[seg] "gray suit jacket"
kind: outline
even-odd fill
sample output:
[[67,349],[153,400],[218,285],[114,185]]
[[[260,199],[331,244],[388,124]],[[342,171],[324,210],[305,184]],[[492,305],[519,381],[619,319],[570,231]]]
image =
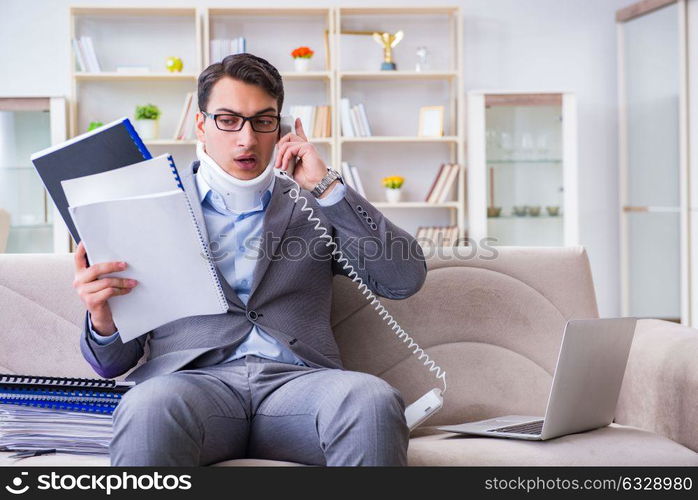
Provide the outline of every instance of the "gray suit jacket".
[[[146,340],[149,348],[148,359],[125,378],[140,383],[155,375],[171,373],[184,368],[198,368],[219,363],[232,353],[255,324],[287,346],[310,367],[343,368],[330,323],[333,275],[347,273],[337,261],[301,208],[303,202],[294,203],[287,191],[295,185],[288,179],[278,176],[264,217],[259,256],[254,272],[248,303],[244,305],[222,275],[218,275],[229,305],[228,313],[187,317],[168,323],[126,343],[119,338],[107,345],[98,345],[88,332],[87,313],[80,343],[82,354],[98,374],[106,378],[116,378],[135,366],[143,354]],[[355,190],[347,186],[345,198],[333,205],[322,208],[308,190],[301,193],[360,277],[374,294],[392,299],[403,299],[417,292],[426,278],[426,263],[420,246],[414,237],[391,222]],[[209,244],[203,214],[198,198],[194,176],[200,163],[196,161],[179,173],[205,241]],[[298,257],[298,249],[304,241],[308,250]],[[392,256],[386,253],[391,239],[395,240],[391,246]],[[377,245],[385,251],[375,258]]]

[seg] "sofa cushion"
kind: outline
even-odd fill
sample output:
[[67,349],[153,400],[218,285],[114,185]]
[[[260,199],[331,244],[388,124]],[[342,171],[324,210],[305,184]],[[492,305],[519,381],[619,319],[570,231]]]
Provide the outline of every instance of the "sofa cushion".
[[413,432],[408,451],[409,464],[415,466],[603,466],[661,466],[698,465],[698,454],[687,448],[665,437],[634,427],[612,424],[609,426],[581,433],[576,433],[545,441],[529,441],[512,439],[471,436],[441,431],[432,426],[419,428]]
[[[440,431],[433,426],[417,428],[412,434],[408,450],[409,466],[583,466],[682,466],[689,465],[698,466],[698,454],[675,442],[656,434],[633,427],[612,424],[607,427],[586,432],[573,434],[542,442],[469,436]],[[19,459],[10,459],[11,452],[2,452],[0,456],[0,466],[110,466],[109,458],[105,455],[96,456],[65,454],[55,454]],[[213,466],[301,466],[297,463],[248,458],[222,461]]]
[[[18,458],[9,458],[15,452],[0,452],[0,466],[17,466],[50,467],[75,467],[110,466],[110,461],[108,455],[82,455],[63,453],[43,455],[34,457]],[[227,460],[213,465],[215,466],[298,466],[303,465],[298,463],[248,458],[249,459],[239,459]]]

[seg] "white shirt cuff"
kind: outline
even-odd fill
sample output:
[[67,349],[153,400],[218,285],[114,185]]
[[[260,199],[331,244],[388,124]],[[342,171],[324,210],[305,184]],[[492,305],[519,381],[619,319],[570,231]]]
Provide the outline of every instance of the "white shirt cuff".
[[335,185],[330,193],[324,198],[316,198],[319,205],[322,206],[329,206],[335,204],[345,197],[346,187],[341,181]]
[[102,345],[106,345],[110,344],[115,341],[118,336],[118,330],[110,336],[103,336],[94,331],[93,326],[91,320],[91,316],[88,311],[88,323],[90,334],[97,344]]

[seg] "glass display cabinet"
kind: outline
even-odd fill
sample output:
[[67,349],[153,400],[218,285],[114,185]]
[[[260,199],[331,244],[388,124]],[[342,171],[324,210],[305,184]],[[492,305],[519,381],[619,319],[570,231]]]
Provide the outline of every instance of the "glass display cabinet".
[[70,251],[70,239],[68,231],[30,160],[30,154],[66,140],[66,103],[64,97],[46,97],[14,98],[0,98],[0,252],[13,253],[45,253]]
[[665,2],[650,5],[642,2],[617,12],[618,46],[620,189],[620,261],[621,315],[658,318],[690,324],[690,298],[688,170],[687,125],[685,111],[687,107],[686,64],[685,1]]
[[528,93],[512,92],[486,92],[470,91],[467,99],[468,137],[468,214],[469,239],[479,245],[483,238],[489,238],[489,245],[556,246],[578,244],[576,113],[575,95],[564,92]]

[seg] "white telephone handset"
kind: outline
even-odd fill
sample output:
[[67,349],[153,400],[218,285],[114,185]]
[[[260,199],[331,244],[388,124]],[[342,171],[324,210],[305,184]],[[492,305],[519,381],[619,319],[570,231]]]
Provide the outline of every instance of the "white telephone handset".
[[[290,115],[281,115],[280,128],[280,138],[291,132],[295,133],[294,126],[295,119]],[[295,157],[288,160],[287,170],[283,171],[280,169],[275,169],[275,174],[280,175],[286,175],[291,178],[293,178],[296,160]],[[278,144],[275,150],[273,159],[275,160],[278,153]]]
[[[307,212],[308,221],[315,223],[315,230],[322,233],[320,237],[327,239],[326,246],[332,247],[332,255],[337,257],[337,262],[342,265],[344,270],[348,270],[348,277],[356,283],[358,287],[383,320],[387,322],[397,336],[428,368],[429,372],[436,372],[436,378],[441,380],[444,387],[443,391],[437,388],[433,389],[405,409],[406,423],[411,431],[443,407],[443,395],[446,390],[446,372],[439,367],[399,325],[382,305],[377,297],[371,292],[339,249],[327,229],[322,226],[320,219],[313,216],[313,211],[305,197],[300,196],[300,187],[293,177],[295,165],[295,157],[288,161],[288,167],[285,172],[275,168],[275,174],[279,176],[286,176],[297,186],[288,190],[288,195],[293,199],[295,203],[302,202],[301,212]],[[290,132],[294,132],[294,117],[287,115],[282,115],[280,125],[280,133],[281,137]],[[274,153],[274,160],[278,151],[278,146]]]

